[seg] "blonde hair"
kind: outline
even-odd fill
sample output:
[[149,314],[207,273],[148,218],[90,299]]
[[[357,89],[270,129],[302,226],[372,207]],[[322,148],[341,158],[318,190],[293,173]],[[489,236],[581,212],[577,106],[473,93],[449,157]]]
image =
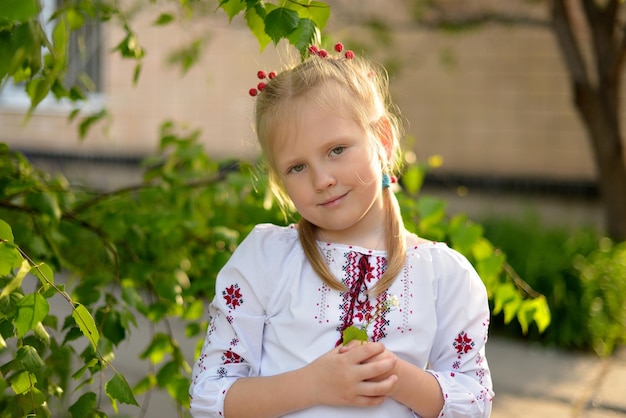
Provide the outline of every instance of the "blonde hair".
[[[297,103],[304,98],[324,108],[346,112],[346,116],[357,122],[368,136],[381,161],[383,173],[392,175],[399,168],[401,127],[395,106],[390,101],[387,72],[366,60],[359,57],[349,59],[329,56],[325,58],[313,56],[283,71],[273,78],[256,98],[255,117],[257,138],[268,164],[270,186],[283,208],[294,209],[283,187],[272,154],[272,141],[284,119],[298,111]],[[372,290],[372,294],[379,294],[390,286],[405,264],[406,250],[404,227],[397,200],[390,187],[383,188],[383,203],[386,221],[385,230],[385,241],[387,253],[387,266],[383,275]],[[299,237],[306,256],[325,284],[334,289],[345,290],[345,286],[332,274],[317,244],[317,227],[302,217],[298,224]]]

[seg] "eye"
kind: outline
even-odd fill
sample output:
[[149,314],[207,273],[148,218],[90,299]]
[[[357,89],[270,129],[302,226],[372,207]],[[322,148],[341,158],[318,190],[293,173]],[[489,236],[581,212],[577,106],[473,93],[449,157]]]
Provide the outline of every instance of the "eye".
[[342,146],[336,146],[338,147],[334,147],[330,152],[331,157],[332,156],[336,156],[342,154],[346,147]]
[[292,166],[288,169],[288,173],[298,173],[304,170],[305,166],[304,164],[297,164]]

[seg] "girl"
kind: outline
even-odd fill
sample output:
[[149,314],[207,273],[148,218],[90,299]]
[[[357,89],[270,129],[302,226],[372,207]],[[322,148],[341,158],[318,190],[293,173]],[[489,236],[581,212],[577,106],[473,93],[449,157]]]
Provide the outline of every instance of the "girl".
[[[240,245],[217,277],[215,297],[209,308],[210,323],[201,354],[194,367],[190,392],[193,417],[294,417],[309,418],[360,417],[489,417],[493,392],[485,351],[490,314],[484,285],[466,258],[442,243],[427,242],[406,231],[389,181],[398,161],[400,128],[389,99],[386,75],[349,51],[342,57],[332,57],[314,48],[312,57],[261,84],[256,100],[256,132],[268,164],[271,183],[278,197],[302,216],[297,225],[282,227],[268,224],[258,225]],[[348,341],[346,330],[365,329],[369,342]]]

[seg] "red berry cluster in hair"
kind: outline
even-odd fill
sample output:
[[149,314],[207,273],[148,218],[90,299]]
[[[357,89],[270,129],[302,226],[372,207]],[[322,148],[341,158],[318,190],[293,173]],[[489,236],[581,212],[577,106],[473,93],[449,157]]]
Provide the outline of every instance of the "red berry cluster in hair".
[[[316,46],[313,45],[308,48],[309,53],[312,55],[316,55],[325,58],[329,55],[327,51]],[[355,55],[352,50],[346,50],[343,56],[347,59],[353,59]],[[340,54],[344,49],[343,43],[338,43],[334,45],[334,50]]]
[[[270,80],[276,77],[276,72],[272,71],[268,73],[264,72],[266,71],[259,70],[257,73],[257,78],[260,80]],[[254,97],[255,96],[260,92],[264,90],[267,85],[267,82],[263,81],[261,81],[257,84],[256,88],[251,88],[249,91],[249,95]]]

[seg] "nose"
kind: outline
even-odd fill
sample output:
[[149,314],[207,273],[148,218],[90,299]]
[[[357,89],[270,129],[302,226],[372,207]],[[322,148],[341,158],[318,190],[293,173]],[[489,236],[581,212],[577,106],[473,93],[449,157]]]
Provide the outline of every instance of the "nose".
[[312,170],[314,187],[316,191],[323,191],[334,186],[336,184],[336,180],[330,171],[324,169],[320,167],[314,170]]

